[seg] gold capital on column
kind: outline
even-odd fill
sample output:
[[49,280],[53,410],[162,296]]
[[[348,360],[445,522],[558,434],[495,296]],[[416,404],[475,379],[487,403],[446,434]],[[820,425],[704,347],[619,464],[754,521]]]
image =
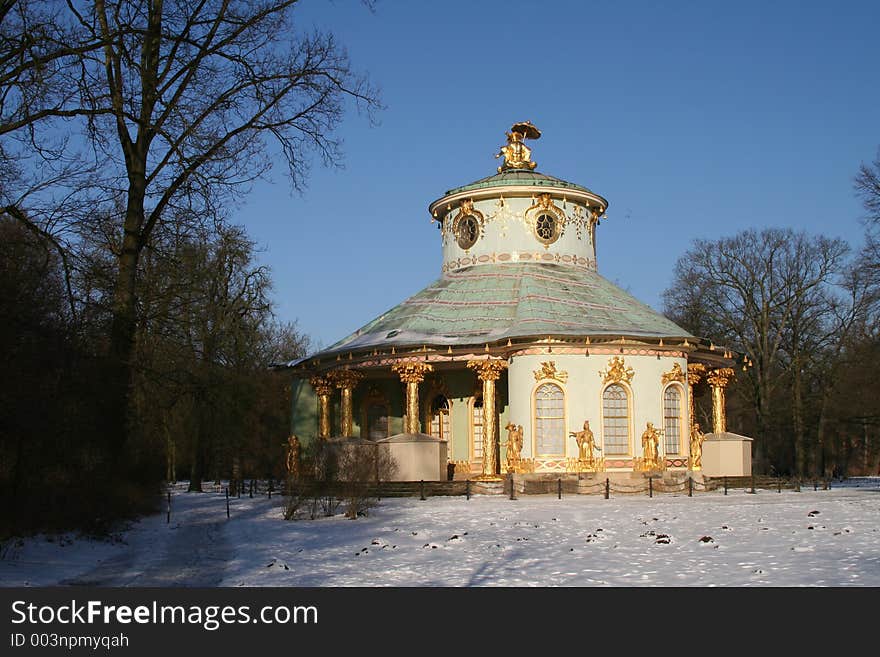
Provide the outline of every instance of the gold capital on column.
[[720,368],[711,371],[706,377],[706,381],[711,387],[713,406],[713,432],[717,434],[722,433],[726,431],[726,414],[725,389],[729,383],[734,377],[734,370],[731,368]]
[[418,386],[424,379],[426,373],[433,371],[433,366],[428,363],[419,361],[415,362],[402,362],[394,364],[391,368],[400,378],[402,382],[406,384],[406,412],[404,420],[404,433],[413,434],[420,432],[419,419],[419,405]]
[[473,360],[467,362],[467,367],[474,370],[478,377],[483,383],[483,461],[481,479],[496,479],[498,475],[496,464],[497,445],[498,437],[495,396],[495,383],[500,377],[507,364],[505,360]]
[[352,396],[353,388],[365,377],[360,371],[347,369],[341,369],[330,372],[329,375],[334,385],[341,390],[341,423],[340,432],[342,436],[347,437],[353,435],[353,419]]
[[319,376],[315,376],[308,380],[318,397],[318,438],[323,439],[329,438],[331,430],[330,426],[330,398],[333,390],[333,386],[331,382],[327,377]]

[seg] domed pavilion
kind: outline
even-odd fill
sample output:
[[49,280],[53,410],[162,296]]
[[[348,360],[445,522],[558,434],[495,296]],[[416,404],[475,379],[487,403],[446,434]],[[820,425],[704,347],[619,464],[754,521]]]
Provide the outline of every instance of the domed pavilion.
[[538,172],[525,141],[538,139],[542,133],[528,121],[513,125],[497,158],[504,160],[494,175],[449,190],[428,206],[429,217],[437,226],[442,255],[441,276],[425,288],[326,349],[285,366],[295,376],[292,429],[302,445],[312,441],[344,439],[409,446],[427,455],[414,470],[407,465],[403,478],[423,479],[470,478],[492,479],[507,473],[640,473],[699,470],[704,434],[694,420],[694,391],[697,384],[711,388],[714,414],[712,429],[716,437],[727,436],[725,422],[725,388],[734,375],[735,353],[692,335],[598,274],[596,235],[609,201],[586,187]]

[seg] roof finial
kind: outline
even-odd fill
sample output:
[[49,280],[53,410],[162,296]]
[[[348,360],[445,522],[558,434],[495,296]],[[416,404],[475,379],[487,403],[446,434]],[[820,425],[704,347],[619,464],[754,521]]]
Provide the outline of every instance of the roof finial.
[[520,169],[533,170],[537,163],[530,161],[531,151],[523,142],[524,139],[539,139],[542,133],[529,121],[516,123],[511,127],[511,131],[507,133],[507,145],[501,147],[500,152],[495,155],[496,158],[503,156],[505,160],[503,165],[497,169],[499,173],[507,170]]

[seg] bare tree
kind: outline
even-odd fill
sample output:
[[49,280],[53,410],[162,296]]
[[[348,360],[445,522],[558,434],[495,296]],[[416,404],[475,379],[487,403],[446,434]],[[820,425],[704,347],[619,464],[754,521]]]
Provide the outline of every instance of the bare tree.
[[[780,373],[790,371],[795,373],[792,389],[795,408],[802,408],[802,390],[799,372],[810,340],[816,331],[815,323],[819,307],[824,303],[823,290],[843,263],[848,248],[842,241],[779,229],[766,229],[758,233],[752,229],[717,241],[698,240],[676,264],[673,284],[664,294],[666,313],[686,325],[689,316],[713,318],[702,324],[715,332],[706,336],[730,343],[745,353],[754,366],[746,371],[748,399],[755,410],[757,431],[756,458],[760,461],[766,457],[766,442],[770,435],[774,393],[784,380]],[[795,445],[804,448],[802,417],[795,411]]]
[[861,165],[858,173],[854,180],[854,185],[857,196],[862,200],[866,213],[865,219],[866,231],[866,244],[864,253],[866,265],[876,278],[880,281],[880,149],[873,163]]
[[[285,164],[294,188],[303,187],[311,151],[331,166],[340,163],[339,142],[332,136],[349,101],[369,113],[380,106],[376,91],[351,68],[347,55],[330,33],[296,31],[293,19],[295,0],[67,0],[64,6],[52,0],[2,0],[3,34],[13,15],[26,27],[38,16],[42,24],[62,24],[63,32],[51,34],[49,53],[29,58],[28,43],[10,41],[0,60],[7,72],[0,79],[0,98],[19,99],[3,116],[5,134],[28,137],[31,156],[45,157],[42,144],[58,132],[60,119],[68,132],[76,124],[98,167],[87,187],[78,187],[63,175],[41,183],[38,188],[79,203],[78,211],[64,213],[65,221],[89,225],[100,212],[116,218],[115,269],[111,304],[110,355],[116,369],[107,388],[116,391],[110,425],[118,451],[125,442],[135,339],[140,257],[161,224],[222,216],[224,207],[271,167],[274,151]],[[37,104],[26,96],[23,82],[48,70],[50,82]],[[35,194],[30,196],[30,214],[18,213],[18,219],[42,226],[34,218]],[[20,209],[27,199],[5,202]]]

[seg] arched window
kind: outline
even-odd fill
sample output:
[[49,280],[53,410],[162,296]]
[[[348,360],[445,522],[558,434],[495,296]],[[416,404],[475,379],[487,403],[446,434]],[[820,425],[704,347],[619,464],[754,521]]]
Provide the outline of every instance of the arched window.
[[534,395],[536,456],[562,456],[565,452],[565,428],[564,405],[564,393],[561,387],[554,383],[545,383],[536,388]]
[[677,385],[670,385],[664,392],[664,422],[665,454],[674,455],[680,454],[681,450],[681,422],[682,418],[681,409],[681,392]]
[[449,402],[444,395],[438,395],[431,401],[429,427],[430,435],[436,438],[446,440],[450,440]]
[[604,453],[608,455],[625,455],[629,453],[629,438],[628,395],[626,389],[618,384],[611,384],[603,391],[603,429]]
[[481,462],[483,455],[483,428],[484,424],[483,405],[482,397],[476,397],[473,401],[471,409],[471,450],[472,460],[476,462]]

